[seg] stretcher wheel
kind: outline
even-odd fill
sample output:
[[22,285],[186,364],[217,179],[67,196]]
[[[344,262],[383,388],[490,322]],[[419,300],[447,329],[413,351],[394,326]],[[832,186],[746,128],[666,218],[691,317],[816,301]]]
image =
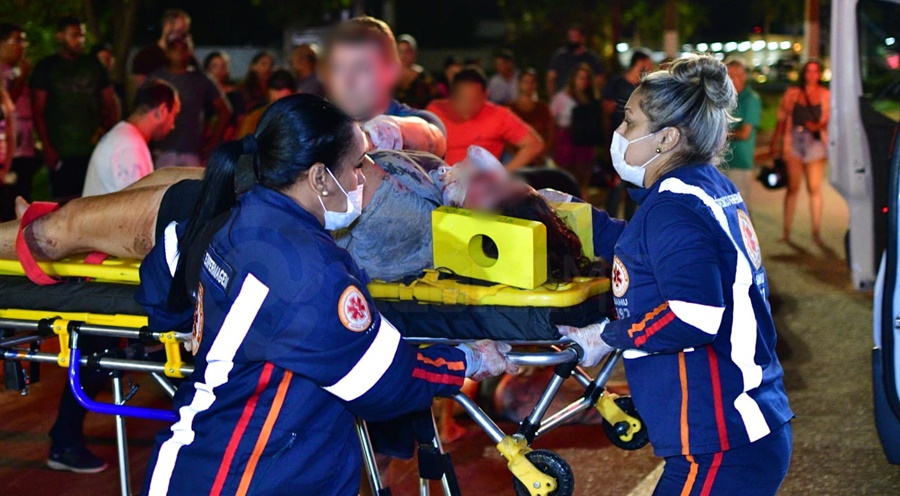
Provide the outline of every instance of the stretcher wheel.
[[[551,492],[545,493],[539,493],[543,496],[572,496],[574,493],[574,488],[575,484],[573,471],[569,465],[561,456],[554,452],[546,450],[533,450],[526,454],[527,459],[540,471],[556,479],[557,483],[557,489]],[[529,490],[518,479],[514,478],[514,486],[517,496],[531,496]]]
[[605,418],[603,421],[603,428],[607,437],[613,445],[625,450],[637,450],[647,445],[649,441],[646,425],[638,413],[630,396],[619,396],[614,400],[617,406],[622,409],[625,413],[641,421],[641,426],[640,430],[634,433],[629,441],[622,440],[620,436],[627,433],[629,426],[626,422],[620,422],[615,425],[610,424]]

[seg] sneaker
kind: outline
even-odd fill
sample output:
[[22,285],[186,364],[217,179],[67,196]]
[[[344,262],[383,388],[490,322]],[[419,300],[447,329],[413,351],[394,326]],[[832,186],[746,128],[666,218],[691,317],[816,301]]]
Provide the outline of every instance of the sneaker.
[[107,469],[109,465],[82,446],[78,446],[61,450],[52,449],[47,464],[48,467],[55,470],[62,470],[85,474],[92,474],[101,472]]

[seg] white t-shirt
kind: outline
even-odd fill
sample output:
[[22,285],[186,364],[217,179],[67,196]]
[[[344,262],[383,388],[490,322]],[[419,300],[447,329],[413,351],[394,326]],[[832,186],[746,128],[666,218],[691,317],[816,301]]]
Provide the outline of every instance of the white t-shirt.
[[121,121],[103,136],[91,155],[82,196],[93,196],[120,191],[150,173],[154,170],[152,159],[147,143],[142,135],[136,127],[126,121]]
[[550,108],[551,112],[555,119],[557,126],[561,128],[567,128],[571,126],[572,113],[578,102],[563,90],[555,95],[551,101]]

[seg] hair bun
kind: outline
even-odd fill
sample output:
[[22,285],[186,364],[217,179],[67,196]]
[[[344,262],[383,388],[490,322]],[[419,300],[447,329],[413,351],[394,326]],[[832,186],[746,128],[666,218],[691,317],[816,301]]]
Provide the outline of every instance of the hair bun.
[[669,69],[676,79],[687,84],[693,84],[701,86],[708,101],[717,108],[730,110],[736,106],[736,91],[728,76],[727,66],[712,56],[708,55],[693,55],[675,61]]

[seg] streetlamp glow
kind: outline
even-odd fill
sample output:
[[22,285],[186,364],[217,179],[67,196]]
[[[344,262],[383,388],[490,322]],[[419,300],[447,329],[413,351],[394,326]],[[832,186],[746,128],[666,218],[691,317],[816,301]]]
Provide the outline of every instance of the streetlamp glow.
[[889,37],[885,39],[885,43],[887,46],[891,46],[895,44],[896,43],[896,39],[893,37]]
[[774,50],[778,49],[779,45],[777,42],[772,41],[767,44],[767,48],[770,50]]
[[620,53],[624,53],[628,51],[629,47],[628,43],[623,42],[621,42],[616,45],[616,50]]
[[780,44],[780,49],[783,50],[789,50],[791,47],[791,42],[789,41],[782,41]]
[[697,51],[702,52],[707,52],[709,48],[708,44],[706,43],[699,43],[696,45]]
[[726,52],[732,52],[738,49],[738,44],[735,42],[727,42],[724,48]]
[[744,52],[749,51],[752,45],[751,42],[747,41],[746,41],[739,43],[737,46],[737,50],[741,52]]
[[720,52],[723,48],[723,44],[719,42],[715,42],[709,45],[712,51],[716,52]]
[[752,43],[752,50],[755,51],[760,51],[766,48],[766,42],[762,40],[757,40]]

